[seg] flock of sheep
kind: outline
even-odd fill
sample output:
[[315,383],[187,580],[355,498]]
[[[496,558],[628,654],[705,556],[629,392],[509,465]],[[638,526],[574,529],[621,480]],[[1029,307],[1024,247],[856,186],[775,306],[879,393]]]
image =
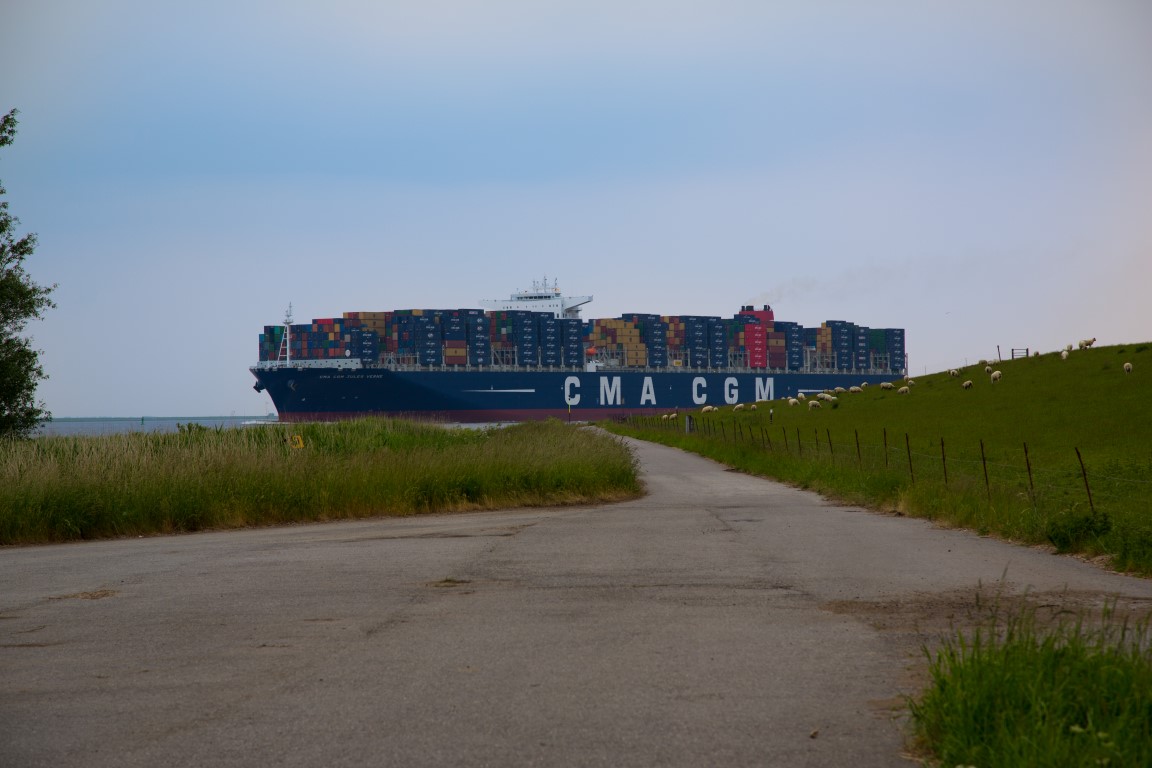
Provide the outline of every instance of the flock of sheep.
[[[785,399],[788,406],[797,406],[805,402],[810,410],[822,408],[821,402],[838,403],[838,395],[846,393],[861,394],[868,385],[867,381],[860,385],[847,388],[840,387],[815,394],[812,400],[803,393]],[[906,375],[901,382],[883,382],[878,386],[884,390],[895,390],[897,394],[908,395],[916,382]],[[993,385],[1002,379],[1002,371],[993,369],[990,361],[981,360],[980,364],[984,365],[984,370]],[[1091,348],[1096,341],[1095,337],[1088,339],[1081,339],[1076,347],[1081,350]],[[706,405],[701,408],[701,413],[720,412],[719,406]],[[1061,359],[1067,359],[1074,346],[1069,343],[1061,353]],[[960,384],[966,391],[974,386],[972,379],[967,379]],[[1133,367],[1130,362],[1125,362],[1122,367],[1126,374],[1132,373]],[[950,369],[949,376],[958,378],[962,375],[959,369]],[[733,406],[732,411],[745,410],[745,404],[740,403]],[[748,410],[754,411],[758,408],[756,402],[747,406]],[[663,419],[676,418],[676,413],[662,415]],[[757,403],[767,402],[762,400]]]

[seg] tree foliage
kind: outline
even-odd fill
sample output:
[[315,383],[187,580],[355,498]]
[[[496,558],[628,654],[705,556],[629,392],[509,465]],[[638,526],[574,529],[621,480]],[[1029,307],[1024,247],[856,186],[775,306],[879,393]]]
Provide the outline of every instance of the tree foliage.
[[[20,221],[10,214],[7,201],[3,200],[6,190],[0,184],[0,436],[26,436],[42,421],[51,416],[35,398],[36,386],[40,380],[47,378],[39,359],[39,352],[32,348],[30,339],[23,336],[28,320],[41,318],[45,310],[55,306],[48,296],[56,286],[41,286],[32,281],[24,269],[24,260],[33,253],[36,243],[34,233],[18,237],[15,230]],[[12,144],[16,131],[18,111],[13,109],[0,119],[0,148]]]

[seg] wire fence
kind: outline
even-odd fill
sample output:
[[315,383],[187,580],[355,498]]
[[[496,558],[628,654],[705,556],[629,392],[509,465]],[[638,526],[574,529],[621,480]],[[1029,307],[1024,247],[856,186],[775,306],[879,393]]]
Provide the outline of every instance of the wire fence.
[[[1016,446],[989,445],[981,438],[976,445],[950,445],[943,437],[926,439],[922,436],[881,428],[879,434],[862,436],[858,430],[833,432],[828,427],[773,426],[733,419],[688,415],[674,420],[651,416],[631,417],[635,427],[688,434],[697,438],[759,448],[766,452],[873,473],[881,471],[906,477],[909,486],[930,485],[946,492],[955,489],[969,494],[974,486],[981,486],[988,505],[992,505],[999,494],[1025,495],[1033,508],[1051,511],[1083,506],[1091,513],[1118,507],[1131,507],[1134,497],[1143,498],[1143,491],[1152,490],[1152,460],[1123,467],[1108,459],[1095,466],[1075,445],[1067,448],[1067,460],[1055,463],[1049,449],[1039,462],[1025,441]],[[1002,458],[1013,455],[1019,456],[1016,462]]]

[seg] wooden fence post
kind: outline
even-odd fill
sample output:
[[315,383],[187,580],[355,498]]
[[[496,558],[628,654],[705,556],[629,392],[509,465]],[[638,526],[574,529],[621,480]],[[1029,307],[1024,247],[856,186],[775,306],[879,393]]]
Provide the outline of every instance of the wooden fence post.
[[986,485],[986,492],[989,503],[991,503],[990,490],[990,484],[988,474],[985,450],[984,444],[982,439],[980,439],[980,444],[982,461],[984,474]]
[[906,433],[906,447],[911,481],[914,486],[915,482],[913,467],[912,458],[910,448],[910,439],[908,433]]
[[1088,480],[1084,463],[1078,448],[1075,449],[1081,468],[1085,486],[1090,506],[1090,510],[1093,515],[1095,515],[1095,511]]
[[941,452],[943,471],[944,482],[947,487],[948,482],[947,469],[946,464],[945,443],[942,437],[940,443],[941,448]]
[[858,468],[862,468],[862,458],[859,440],[858,431],[856,428],[854,431],[856,445],[858,460]]
[[1027,444],[1024,441],[1024,451],[1029,480],[1030,492],[1033,498],[1033,502],[1035,503],[1035,494],[1032,471]]

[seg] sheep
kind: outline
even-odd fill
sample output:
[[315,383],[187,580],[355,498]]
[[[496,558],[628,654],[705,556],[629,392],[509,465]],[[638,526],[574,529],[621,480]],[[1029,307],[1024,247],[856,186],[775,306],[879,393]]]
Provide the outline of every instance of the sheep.
[[753,411],[757,410],[757,405],[754,403],[749,406],[749,410]]
[[998,370],[991,372],[991,382],[994,383],[1000,380],[1002,376],[1002,372]]
[[825,401],[831,403],[829,404],[834,404],[838,403],[838,398],[835,396],[828,396]]
[[1067,360],[1069,355],[1069,351],[1067,350],[1063,350],[1065,351],[1061,351],[1060,356],[1062,360]]
[[863,389],[866,388],[870,385],[869,384],[868,382],[862,382],[860,386],[862,390]]
[[1123,369],[1126,374],[1130,374],[1134,368],[1130,362],[1124,362]]
[[816,395],[816,400],[826,400],[831,398],[831,395],[826,392],[821,392]]
[[902,395],[906,394],[910,394],[910,388],[907,386],[903,386],[897,389],[897,393]]
[[848,393],[862,393],[863,391],[862,387],[858,386],[853,386],[848,389]]
[[834,390],[835,395],[836,394],[842,394],[846,392],[847,391],[844,387],[837,386]]
[[967,380],[962,383],[962,388],[966,390],[971,389],[973,385],[973,381],[971,380]]
[[960,372],[956,369],[950,369],[948,373],[950,377],[958,377],[960,376]]
[[1084,349],[1092,347],[1096,340],[1096,338],[1094,337],[1090,339],[1083,339],[1078,342],[1079,349]]
[[807,399],[804,393],[800,392],[796,396],[798,400],[803,401]]
[[882,382],[880,385],[881,389],[890,390],[895,389],[895,385],[890,382]]
[[739,411],[744,409],[744,404],[742,403],[738,403],[733,407],[733,411]]
[[909,386],[913,386],[917,383],[915,381],[911,379],[907,379],[907,385]]
[[808,404],[809,409],[818,409],[822,407],[820,402],[817,400],[810,400]]
[[701,409],[701,413],[710,413],[719,410],[714,406],[706,405]]
[[795,406],[799,404],[799,400],[795,398],[788,398],[788,404],[791,408],[791,406]]
[[1073,349],[1073,345],[1071,344],[1067,344],[1065,348],[1066,353],[1067,352],[1071,352]]
[[987,374],[991,374],[993,369],[990,365],[986,365],[985,368],[985,373]]

